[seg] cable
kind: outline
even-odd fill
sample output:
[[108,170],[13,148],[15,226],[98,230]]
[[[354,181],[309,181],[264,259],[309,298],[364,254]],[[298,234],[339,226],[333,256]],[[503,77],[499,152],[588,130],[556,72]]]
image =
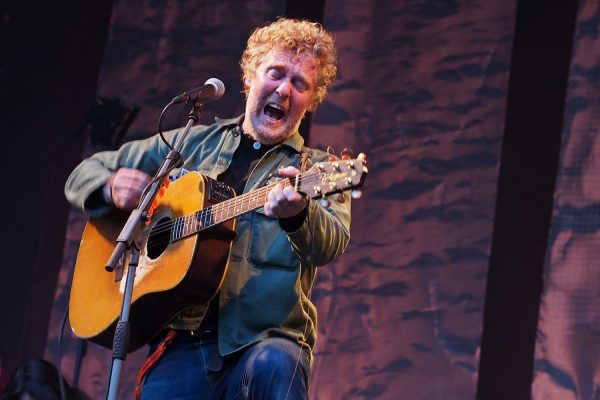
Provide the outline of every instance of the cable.
[[174,150],[174,149],[171,144],[167,141],[163,134],[162,129],[162,121],[165,114],[169,107],[173,105],[175,103],[172,101],[165,106],[161,112],[158,122],[158,133],[165,144],[170,150]]
[[60,400],[66,400],[66,390],[61,367],[62,347],[62,342],[64,330],[69,313],[69,308],[68,303],[63,317],[61,324],[58,337],[57,346],[57,366],[59,386],[60,392]]

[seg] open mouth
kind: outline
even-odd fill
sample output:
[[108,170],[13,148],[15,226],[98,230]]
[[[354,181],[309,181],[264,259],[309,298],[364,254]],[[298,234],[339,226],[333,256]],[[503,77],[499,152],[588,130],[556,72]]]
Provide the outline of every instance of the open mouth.
[[264,111],[265,115],[271,119],[276,120],[281,120],[284,116],[285,113],[282,107],[274,103],[270,103],[265,106]]

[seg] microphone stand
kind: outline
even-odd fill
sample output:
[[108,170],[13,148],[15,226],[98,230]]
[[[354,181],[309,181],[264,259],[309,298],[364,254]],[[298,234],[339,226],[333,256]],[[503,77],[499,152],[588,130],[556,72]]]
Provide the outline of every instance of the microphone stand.
[[122,364],[126,358],[128,348],[129,328],[129,316],[136,268],[138,263],[140,250],[134,240],[134,235],[143,223],[150,220],[149,209],[160,188],[165,176],[173,169],[182,164],[180,151],[191,127],[198,121],[201,113],[202,101],[197,101],[188,115],[188,122],[176,142],[172,150],[167,154],[153,180],[150,187],[143,196],[137,208],[132,211],[116,241],[116,246],[105,268],[109,272],[113,272],[119,260],[121,260],[121,265],[125,265],[125,251],[130,249],[129,264],[126,279],[120,316],[115,329],[113,344],[113,352],[106,400],[116,400],[117,390]]

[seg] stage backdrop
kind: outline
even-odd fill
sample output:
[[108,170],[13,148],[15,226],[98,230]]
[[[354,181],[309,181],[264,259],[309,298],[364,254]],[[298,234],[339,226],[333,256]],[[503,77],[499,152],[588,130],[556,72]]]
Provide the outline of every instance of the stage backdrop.
[[535,371],[532,393],[533,400],[591,400],[600,399],[600,171],[600,137],[598,133],[600,125],[600,64],[598,55],[600,51],[600,5],[595,0],[580,1],[574,40],[562,142],[561,162],[557,182],[552,226],[549,239],[545,270],[545,288],[541,304],[536,347]]
[[504,126],[505,104],[515,7],[515,2],[457,1],[336,1],[326,1],[325,26],[336,33],[341,76],[330,97],[312,121],[311,144],[322,148],[332,143],[338,150],[345,146],[368,154],[370,172],[363,199],[353,203],[353,241],[348,253],[338,262],[322,269],[313,296],[322,314],[311,391],[316,399],[473,399],[475,395],[485,286],[496,194],[497,169]]
[[[320,270],[312,296],[320,312],[319,335],[311,381],[311,399],[324,399],[411,399],[446,400],[475,398],[484,295],[494,213],[498,164],[503,132],[506,95],[516,1],[455,0],[442,2],[422,0],[388,1],[332,0],[325,3],[324,25],[335,34],[339,56],[339,78],[330,95],[313,117],[309,145],[339,151],[346,147],[368,155],[370,173],[361,200],[353,202],[352,242],[346,255]],[[201,122],[209,124],[214,116],[231,117],[243,111],[238,61],[251,29],[284,13],[285,1],[118,1],[114,2],[111,28],[97,93],[140,110],[125,139],[148,137],[155,132],[160,109],[176,94],[199,85],[212,76],[222,79],[227,88],[225,97],[207,108]],[[73,263],[86,216],[75,210],[71,211],[62,269],[50,329],[47,357],[53,361],[59,324],[67,299]],[[80,386],[95,399],[103,399],[111,353],[91,344],[82,360]],[[131,398],[135,373],[145,356],[145,349],[127,358],[118,398]],[[77,360],[77,341],[68,334],[62,366],[70,379]],[[167,128],[185,123],[185,109],[169,115]],[[83,156],[105,148],[90,141]]]

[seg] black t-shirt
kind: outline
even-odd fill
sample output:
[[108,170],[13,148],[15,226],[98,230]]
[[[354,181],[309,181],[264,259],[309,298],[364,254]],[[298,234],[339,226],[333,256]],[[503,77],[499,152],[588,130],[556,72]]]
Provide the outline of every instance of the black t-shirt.
[[218,180],[225,183],[234,189],[238,196],[242,193],[250,174],[256,165],[267,151],[273,147],[259,143],[251,138],[242,133],[240,145],[236,150],[230,165],[228,169],[218,177]]

